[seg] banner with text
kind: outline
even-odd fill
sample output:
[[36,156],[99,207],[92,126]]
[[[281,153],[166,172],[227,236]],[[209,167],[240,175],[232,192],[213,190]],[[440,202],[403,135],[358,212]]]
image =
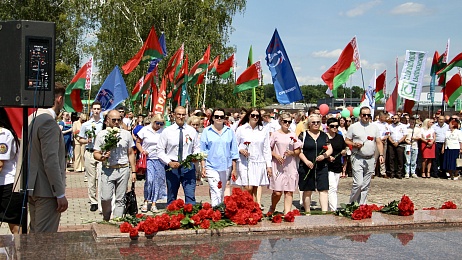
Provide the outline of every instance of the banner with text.
[[398,89],[398,93],[400,97],[411,100],[418,101],[422,90],[422,84],[424,75],[426,59],[427,53],[420,51],[413,51],[407,50],[399,82]]

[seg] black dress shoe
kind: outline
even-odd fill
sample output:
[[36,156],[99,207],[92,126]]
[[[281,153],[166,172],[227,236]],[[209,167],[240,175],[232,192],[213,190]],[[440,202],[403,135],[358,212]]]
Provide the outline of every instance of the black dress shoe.
[[96,204],[91,204],[90,211],[92,211],[93,212],[98,210],[98,205]]

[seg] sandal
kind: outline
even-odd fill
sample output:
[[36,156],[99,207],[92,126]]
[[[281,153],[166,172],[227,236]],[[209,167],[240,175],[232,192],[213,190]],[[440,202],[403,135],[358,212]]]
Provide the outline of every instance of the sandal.
[[147,213],[148,211],[148,203],[146,202],[144,202],[143,206],[141,208],[141,212],[143,213]]

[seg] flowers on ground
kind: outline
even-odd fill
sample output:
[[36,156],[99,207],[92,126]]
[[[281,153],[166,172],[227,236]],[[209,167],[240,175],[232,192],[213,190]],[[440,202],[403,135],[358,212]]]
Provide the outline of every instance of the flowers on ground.
[[295,216],[299,216],[301,215],[299,210],[298,209],[294,209],[286,214],[285,215],[280,212],[269,212],[266,214],[266,218],[274,223],[281,223],[282,221],[287,222],[294,222],[295,218]]
[[382,209],[379,211],[383,213],[390,214],[404,216],[409,216],[414,214],[414,205],[410,198],[408,196],[404,195],[403,195],[400,201],[395,200],[391,202]]
[[240,225],[244,225],[246,224],[250,225],[254,225],[258,223],[262,218],[262,212],[258,203],[254,202],[251,194],[238,188],[233,188],[231,196],[226,196],[224,199],[225,213],[225,217],[229,219],[233,222]]
[[383,208],[381,207],[380,207],[375,204],[368,205],[364,204],[365,205],[360,205],[356,202],[349,204],[341,204],[341,208],[336,211],[335,214],[339,216],[342,216],[349,217],[354,220],[359,220],[369,218],[373,217],[372,216],[372,212],[375,211],[379,211]]
[[[451,201],[446,201],[439,209],[451,209],[457,209],[457,205]],[[433,207],[429,207],[427,208],[423,208],[423,210],[438,210],[438,209],[438,208]]]

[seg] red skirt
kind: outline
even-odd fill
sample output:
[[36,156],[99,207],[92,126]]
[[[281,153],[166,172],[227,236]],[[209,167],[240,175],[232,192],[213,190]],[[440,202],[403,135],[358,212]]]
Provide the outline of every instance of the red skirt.
[[435,158],[435,154],[436,146],[434,142],[431,147],[427,147],[427,144],[423,142],[421,144],[422,158],[425,159],[433,159]]

